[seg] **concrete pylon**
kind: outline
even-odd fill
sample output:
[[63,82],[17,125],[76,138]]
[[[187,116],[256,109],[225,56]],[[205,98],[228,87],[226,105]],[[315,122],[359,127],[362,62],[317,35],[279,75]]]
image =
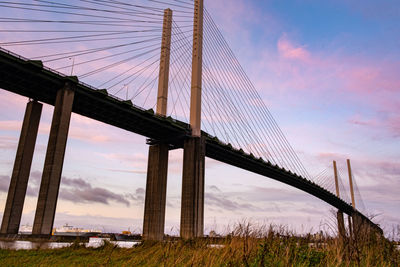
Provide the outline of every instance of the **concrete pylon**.
[[31,101],[27,104],[20,136],[15,161],[8,192],[7,199],[2,221],[1,230],[1,234],[17,234],[19,229],[21,218],[27,187],[36,141],[42,108],[42,104],[35,101]]
[[346,231],[344,221],[344,216],[343,212],[339,210],[338,212],[337,210],[337,217],[338,229],[338,233],[339,239],[343,242],[345,240],[346,236]]
[[201,136],[201,111],[202,77],[202,65],[203,43],[203,0],[195,0],[194,7],[193,37],[192,64],[191,90],[190,109],[190,123],[192,131],[192,136],[199,137]]
[[201,103],[202,81],[202,61],[203,39],[203,0],[195,0],[194,5],[193,42],[192,61],[191,93],[190,108],[190,123],[192,132],[192,136],[187,138],[184,142],[184,151],[182,185],[181,217],[180,230],[180,234],[182,238],[189,239],[203,236],[204,226],[204,188],[205,158],[205,140],[201,135]]
[[349,178],[350,191],[352,203],[352,205],[354,209],[356,208],[355,201],[354,192],[352,176],[352,171],[350,161],[350,159],[347,159],[348,174]]
[[159,241],[163,240],[164,235],[165,219],[166,198],[167,186],[168,156],[169,149],[167,144],[157,144],[149,147],[149,151],[146,188],[145,203],[144,213],[143,234],[143,240],[150,240]]
[[348,221],[349,235],[349,239],[350,243],[352,243],[354,239],[353,225],[352,220],[352,216],[349,215],[348,217]]
[[205,169],[205,141],[204,137],[192,137],[185,140],[184,145],[184,154],[182,188],[181,213],[180,234],[181,238],[189,239],[203,236],[204,226],[204,189],[205,181],[204,177]]
[[[346,237],[346,232],[345,228],[343,212],[339,210],[337,212],[337,219],[338,231],[338,235],[341,241],[343,242],[345,237]],[[334,176],[336,189],[336,193],[338,198],[340,198],[339,184],[338,179],[338,175],[336,161],[333,161]]]
[[74,97],[74,85],[70,82],[66,82],[63,88],[58,91],[57,93],[53,116],[44,166],[39,194],[32,233],[32,234],[43,235],[50,235],[52,231],[56,208],[64,158],[73,103]]
[[[169,145],[161,143],[149,146],[147,178],[145,200],[143,230],[143,240],[148,240],[159,241],[163,240],[164,235],[166,202],[167,182]],[[172,22],[172,15],[173,13],[171,9],[166,9],[164,13],[162,43],[160,61],[157,106],[157,114],[165,117],[167,113],[169,75],[171,42]]]
[[171,9],[164,10],[163,27],[162,40],[160,60],[158,88],[157,104],[156,113],[165,117],[167,113],[168,93],[169,77],[170,61],[171,43],[172,27],[172,23],[173,13]]
[[362,219],[356,212],[356,206],[354,193],[353,180],[352,170],[351,166],[350,159],[347,159],[348,174],[349,178],[350,191],[352,203],[352,208],[353,206],[354,211],[351,215],[351,219],[352,223],[351,229],[350,229],[353,235],[353,238],[356,238],[359,233],[360,235],[360,232],[362,224]]
[[351,215],[352,219],[352,225],[354,237],[356,237],[361,234],[365,234],[366,233],[362,233],[362,231],[364,224],[363,218],[360,216],[355,212]]

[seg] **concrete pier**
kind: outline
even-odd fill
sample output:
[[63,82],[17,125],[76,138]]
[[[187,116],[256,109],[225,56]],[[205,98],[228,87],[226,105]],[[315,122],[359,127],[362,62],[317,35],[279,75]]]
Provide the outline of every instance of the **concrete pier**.
[[338,231],[338,235],[341,241],[343,242],[346,237],[346,232],[344,220],[344,216],[343,212],[339,211],[338,210],[337,215]]
[[164,233],[165,217],[167,184],[168,160],[169,149],[167,144],[157,144],[149,147],[147,177],[144,214],[143,235],[143,240],[156,240],[160,241],[163,240]]
[[5,234],[17,234],[19,229],[22,212],[24,204],[33,155],[35,146],[42,109],[42,104],[35,101],[31,101],[27,104],[23,123],[20,136],[15,160],[5,207],[0,233]]
[[50,235],[52,230],[57,202],[60,183],[67,139],[74,96],[74,86],[71,82],[66,82],[63,88],[58,91],[56,99],[52,122],[45,161],[44,166],[38,200],[32,233],[32,234],[43,235]]
[[205,182],[204,178],[205,170],[205,139],[202,137],[192,137],[185,140],[184,145],[183,173],[182,186],[181,216],[180,231],[181,238],[189,239],[203,236],[204,226],[204,186]]
[[358,214],[354,213],[353,213],[351,217],[352,217],[352,221],[353,233],[355,237],[356,237],[361,234],[365,234],[363,232],[364,228],[364,224],[363,220]]
[[351,216],[348,216],[348,223],[349,235],[349,239],[350,243],[352,243],[354,239],[353,227],[352,218]]

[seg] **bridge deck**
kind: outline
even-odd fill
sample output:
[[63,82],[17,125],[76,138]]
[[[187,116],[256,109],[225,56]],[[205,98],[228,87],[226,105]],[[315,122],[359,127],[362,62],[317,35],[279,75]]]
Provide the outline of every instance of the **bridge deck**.
[[[10,52],[0,49],[0,88],[49,104],[54,105],[57,90],[61,88],[67,79],[76,82],[76,89],[73,108],[73,112],[117,127],[156,140],[164,140],[176,147],[182,147],[183,139],[190,134],[190,126],[185,123],[168,118],[164,118],[156,115],[151,111],[147,111],[135,106],[130,103],[116,98],[107,94],[106,90],[99,90],[42,66],[41,62],[30,61]],[[304,191],[328,203],[349,215],[356,213],[375,226],[372,222],[361,213],[353,209],[351,205],[345,202],[330,192],[308,180],[263,160],[254,158],[250,155],[237,150],[226,144],[222,143],[203,132],[206,137],[206,156],[211,158],[279,181]]]

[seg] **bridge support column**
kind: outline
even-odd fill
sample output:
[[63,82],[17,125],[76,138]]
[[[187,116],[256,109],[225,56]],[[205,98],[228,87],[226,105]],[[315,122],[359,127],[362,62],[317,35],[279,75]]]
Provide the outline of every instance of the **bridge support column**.
[[19,229],[20,223],[27,187],[31,166],[38,130],[42,108],[42,104],[35,101],[31,101],[27,104],[18,146],[12,174],[5,208],[2,221],[1,229],[0,233],[5,234],[17,234]]
[[169,148],[167,144],[157,144],[149,147],[147,178],[145,201],[143,233],[143,240],[155,240],[159,241],[163,240],[164,233],[165,217],[167,182]]
[[180,233],[182,238],[189,239],[203,236],[204,226],[204,188],[205,180],[204,182],[205,166],[205,139],[202,137],[192,137],[185,140],[184,145],[184,149],[182,189],[181,214]]
[[346,233],[344,221],[344,216],[342,211],[338,211],[337,214],[338,232],[338,236],[343,245],[343,243],[346,237]]
[[348,223],[349,233],[349,237],[350,243],[352,242],[354,237],[353,228],[352,217],[350,216],[348,216]]
[[363,227],[363,220],[358,214],[354,213],[353,213],[351,217],[352,217],[352,220],[353,234],[355,238],[359,235],[364,233],[362,233]]
[[52,230],[57,202],[65,151],[71,115],[74,97],[74,85],[67,81],[64,86],[57,94],[51,127],[46,155],[39,194],[33,228],[32,234],[50,235]]

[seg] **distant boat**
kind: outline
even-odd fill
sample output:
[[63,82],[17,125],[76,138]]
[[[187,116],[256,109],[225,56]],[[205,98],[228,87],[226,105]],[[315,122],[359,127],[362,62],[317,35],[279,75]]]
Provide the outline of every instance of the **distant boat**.
[[97,229],[88,229],[78,228],[71,225],[67,225],[69,224],[67,222],[65,225],[59,228],[54,228],[52,234],[52,235],[63,236],[86,236],[84,237],[100,234],[102,233],[102,231]]

